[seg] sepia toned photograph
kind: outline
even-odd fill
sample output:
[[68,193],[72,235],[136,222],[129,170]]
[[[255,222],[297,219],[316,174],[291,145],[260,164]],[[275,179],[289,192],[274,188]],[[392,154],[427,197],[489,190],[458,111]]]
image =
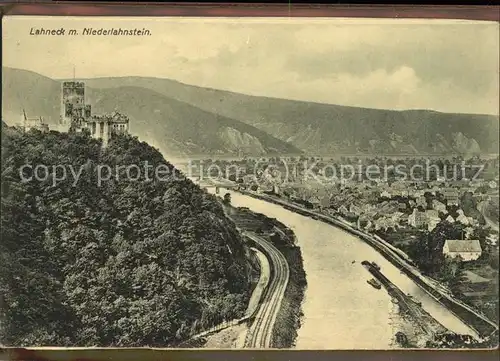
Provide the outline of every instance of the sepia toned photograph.
[[50,348],[97,347],[127,348],[359,350],[424,349],[489,349],[498,347],[499,301],[499,25],[498,21],[344,18],[60,17],[15,15],[2,18],[0,341],[2,347]]

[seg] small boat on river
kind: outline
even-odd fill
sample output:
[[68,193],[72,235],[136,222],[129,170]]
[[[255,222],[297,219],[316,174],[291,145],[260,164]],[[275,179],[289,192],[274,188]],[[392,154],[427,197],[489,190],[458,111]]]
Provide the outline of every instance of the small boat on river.
[[415,300],[415,299],[412,295],[408,294],[407,295],[408,299],[418,306],[422,306],[422,303],[419,301]]
[[369,280],[366,282],[372,286],[377,289],[381,289],[381,285],[380,282],[373,278]]
[[380,266],[374,262],[370,262],[366,260],[365,260],[361,262],[362,265],[369,269],[371,269],[380,270]]

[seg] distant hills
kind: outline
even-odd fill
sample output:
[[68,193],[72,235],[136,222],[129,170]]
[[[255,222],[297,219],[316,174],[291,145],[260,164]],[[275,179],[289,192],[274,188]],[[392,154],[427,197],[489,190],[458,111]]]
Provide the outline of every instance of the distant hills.
[[[119,87],[94,89],[90,86],[86,88],[86,101],[91,104],[94,113],[104,113],[116,110],[129,116],[131,120],[131,132],[161,149],[166,154],[173,156],[187,156],[193,154],[243,154],[254,155],[292,153],[298,154],[302,152],[292,145],[276,138],[248,124],[218,114],[205,111],[199,108],[164,95],[144,87],[124,85]],[[8,124],[12,125],[20,121],[20,117],[23,107],[29,115],[41,115],[51,124],[55,124],[59,121],[60,97],[60,82],[29,71],[4,67],[2,77],[2,117]]]
[[260,129],[309,153],[324,154],[338,153],[351,154],[383,153],[388,154],[446,154],[453,153],[468,154],[477,152],[490,153],[498,153],[499,141],[499,120],[498,116],[469,114],[454,114],[423,110],[394,111],[343,106],[245,95],[231,92],[188,85],[166,79],[139,77],[123,77],[119,78],[101,78],[84,80],[93,88],[108,88],[134,85],[150,89],[167,96],[193,105],[207,111],[241,121]]
[[[388,155],[455,154],[498,153],[499,143],[499,116],[468,114],[454,114],[423,110],[396,111],[364,108],[253,96],[188,85],[173,80],[142,77],[81,79],[91,88],[88,94],[96,111],[117,109],[129,114],[140,127],[134,127],[134,131],[145,132],[159,141],[168,140],[171,147],[184,152],[202,152],[208,150],[231,152],[240,146],[262,152],[282,152],[293,153],[298,149],[315,154],[383,154]],[[10,80],[7,99],[13,103],[7,105],[6,110],[12,111],[19,103],[20,93],[25,99],[36,89],[48,95],[45,99],[33,100],[32,113],[37,114],[52,111],[49,104],[55,104],[58,115],[58,83],[32,72],[4,68],[4,79]],[[34,81],[35,76],[43,80],[42,85]],[[34,88],[27,90],[22,89],[33,84]]]

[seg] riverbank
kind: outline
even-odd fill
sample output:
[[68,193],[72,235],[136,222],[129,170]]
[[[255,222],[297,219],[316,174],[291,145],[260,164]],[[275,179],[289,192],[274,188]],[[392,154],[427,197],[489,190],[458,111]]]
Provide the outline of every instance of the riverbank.
[[297,335],[297,331],[300,327],[301,323],[301,318],[303,314],[301,308],[307,283],[300,248],[296,244],[295,236],[292,231],[283,224],[262,214],[256,213],[244,208],[239,208],[231,207],[228,211],[228,216],[235,222],[236,226],[242,230],[255,233],[259,236],[267,240],[281,252],[285,258],[289,266],[289,279],[282,302],[280,309],[277,316],[273,330],[271,341],[272,348],[290,348],[294,346]]
[[243,194],[258,199],[276,204],[290,211],[325,222],[343,230],[359,238],[364,241],[372,247],[410,279],[414,282],[432,298],[446,308],[450,312],[467,324],[470,328],[475,329],[477,334],[486,337],[497,331],[498,327],[492,322],[467,305],[455,299],[435,286],[432,282],[420,274],[417,269],[409,264],[407,260],[403,259],[399,252],[393,250],[390,246],[379,239],[356,229],[352,226],[334,218],[298,206],[274,197],[245,191],[238,191]]
[[[297,330],[300,328],[303,312],[301,307],[307,285],[306,276],[304,269],[300,248],[294,245],[294,239],[289,237],[281,241],[280,244],[275,244],[276,248],[283,254],[289,265],[290,276],[289,277],[289,282],[286,289],[280,310],[277,317],[272,337],[272,346],[275,348],[290,348],[295,346],[295,341],[297,337]],[[280,224],[283,229],[287,229],[284,225]],[[281,236],[286,236],[283,232]]]
[[[402,321],[398,324],[393,324],[395,334],[400,334],[398,345],[407,348],[422,348],[429,342],[433,342],[435,335],[451,332],[442,325],[423,309],[421,303],[417,302],[410,296],[401,291],[396,285],[387,278],[379,268],[369,262],[365,261],[364,266],[384,288],[388,293],[394,305],[395,311],[402,317],[398,318]],[[404,327],[410,325],[412,327]]]

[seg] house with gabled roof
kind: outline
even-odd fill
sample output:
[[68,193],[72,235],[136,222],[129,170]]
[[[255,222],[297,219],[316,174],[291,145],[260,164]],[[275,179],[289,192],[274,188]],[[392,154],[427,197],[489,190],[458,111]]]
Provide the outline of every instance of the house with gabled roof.
[[408,224],[414,227],[419,228],[427,224],[427,218],[425,212],[419,211],[418,209],[414,208],[412,213],[408,217]]
[[432,208],[438,211],[446,214],[447,212],[446,205],[441,202],[437,200],[433,200],[432,203]]
[[458,206],[459,204],[459,194],[457,190],[453,188],[447,188],[442,191],[442,193],[445,199],[446,199],[447,205],[454,205]]
[[443,255],[448,256],[452,258],[459,258],[464,261],[468,261],[477,260],[481,256],[482,252],[481,246],[479,240],[446,240],[443,249]]
[[418,206],[427,207],[427,201],[426,199],[423,195],[416,198],[416,205]]
[[450,223],[455,223],[455,219],[450,215],[448,215],[445,220]]

